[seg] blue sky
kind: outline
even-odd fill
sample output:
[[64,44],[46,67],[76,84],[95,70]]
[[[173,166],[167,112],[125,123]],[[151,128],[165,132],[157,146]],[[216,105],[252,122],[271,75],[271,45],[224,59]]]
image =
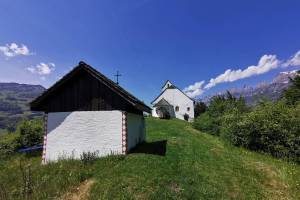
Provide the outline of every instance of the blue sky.
[[[159,93],[161,85],[168,79],[182,89],[192,86],[190,92],[202,93],[206,95],[231,87],[241,87],[245,84],[254,85],[262,81],[270,81],[274,75],[281,71],[287,71],[299,68],[298,63],[300,55],[294,56],[300,49],[300,1],[260,0],[243,1],[237,0],[215,1],[138,0],[74,1],[42,1],[0,0],[0,82],[12,82],[40,84],[46,87],[50,86],[73,67],[81,60],[85,61],[110,78],[114,79],[113,75],[118,69],[122,74],[120,82],[123,87],[147,103],[151,102]],[[265,55],[271,55],[264,59],[258,68],[258,62]],[[214,78],[212,87],[206,87],[210,80]],[[232,69],[227,74],[215,79],[229,69]],[[243,71],[252,65],[257,68]]]

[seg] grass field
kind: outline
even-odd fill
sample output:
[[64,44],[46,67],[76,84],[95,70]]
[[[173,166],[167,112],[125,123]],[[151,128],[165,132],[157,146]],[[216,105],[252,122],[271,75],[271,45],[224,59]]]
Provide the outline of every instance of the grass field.
[[272,158],[268,155],[264,155],[231,146],[226,144],[218,138],[195,130],[187,122],[176,120],[162,120],[150,118],[147,121],[147,144],[146,144],[127,156],[112,156],[96,160],[93,164],[84,165],[79,161],[66,161],[40,167],[40,157],[28,157],[17,155],[8,160],[0,160],[0,198],[15,199],[54,199],[76,199],[77,197],[93,199],[300,199],[300,166],[295,164]]

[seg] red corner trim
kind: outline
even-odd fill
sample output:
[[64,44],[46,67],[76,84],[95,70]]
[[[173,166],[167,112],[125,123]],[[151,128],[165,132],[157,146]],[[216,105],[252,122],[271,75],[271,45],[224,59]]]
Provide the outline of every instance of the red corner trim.
[[128,152],[128,136],[127,121],[127,114],[126,112],[122,112],[122,154],[127,154]]
[[45,114],[44,117],[44,136],[43,147],[42,160],[42,164],[46,164],[46,154],[47,138],[47,126],[48,118],[48,114]]

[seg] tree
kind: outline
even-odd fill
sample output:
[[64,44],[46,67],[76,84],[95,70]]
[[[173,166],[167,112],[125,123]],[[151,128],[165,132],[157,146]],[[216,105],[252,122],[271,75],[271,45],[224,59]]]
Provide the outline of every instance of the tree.
[[205,131],[215,135],[219,135],[223,119],[224,116],[230,113],[240,114],[246,112],[250,109],[247,106],[243,97],[237,98],[228,91],[226,95],[218,95],[211,98],[210,103],[205,113],[196,118],[194,123],[194,127],[202,131]]
[[22,147],[29,147],[33,146],[40,145],[42,144],[43,134],[43,125],[42,120],[28,120],[21,122],[18,126],[18,131],[20,135],[19,142]]
[[195,106],[194,113],[196,119],[200,114],[201,114],[205,112],[206,112],[207,108],[206,104],[203,102],[197,102]]
[[292,105],[296,105],[297,102],[300,101],[300,70],[298,71],[297,72],[297,76],[293,79],[291,78],[292,85],[284,92],[284,95],[283,95],[286,100],[287,104]]

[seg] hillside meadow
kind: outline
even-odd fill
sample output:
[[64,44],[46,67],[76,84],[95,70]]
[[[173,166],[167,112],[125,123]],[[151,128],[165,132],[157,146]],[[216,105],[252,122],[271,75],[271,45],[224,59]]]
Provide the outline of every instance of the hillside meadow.
[[139,147],[133,152],[126,156],[111,156],[84,163],[80,161],[71,160],[54,163],[44,166],[40,166],[41,160],[40,155],[14,155],[7,159],[0,161],[0,199],[128,199],[300,199],[300,166],[291,162],[275,159],[270,156],[253,152],[227,144],[218,137],[194,130],[191,124],[178,120],[161,120],[147,117],[147,143]]

